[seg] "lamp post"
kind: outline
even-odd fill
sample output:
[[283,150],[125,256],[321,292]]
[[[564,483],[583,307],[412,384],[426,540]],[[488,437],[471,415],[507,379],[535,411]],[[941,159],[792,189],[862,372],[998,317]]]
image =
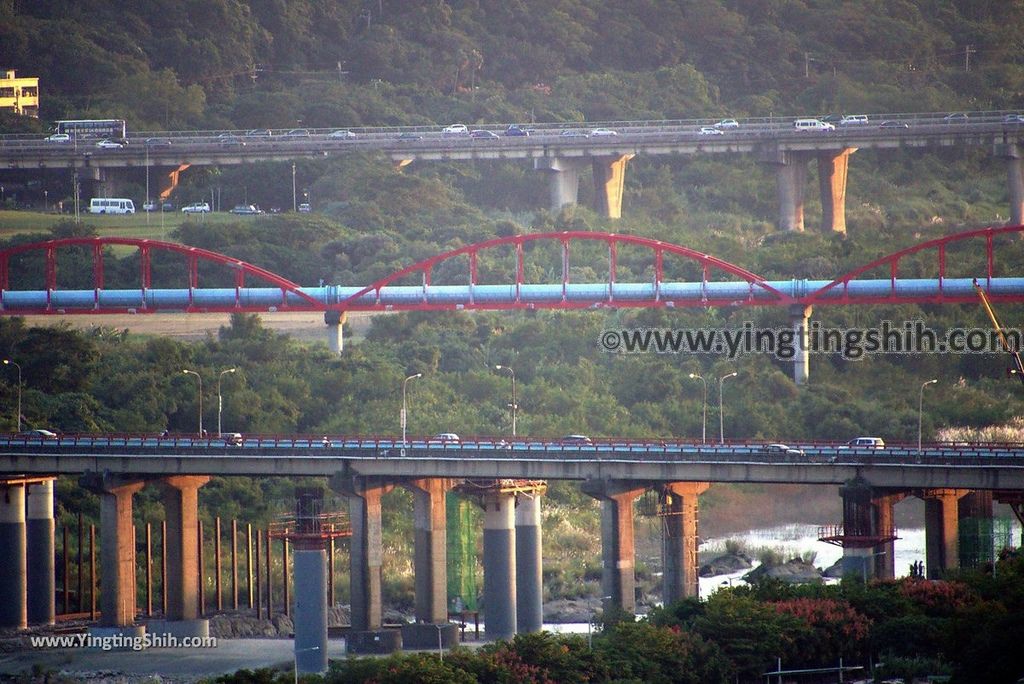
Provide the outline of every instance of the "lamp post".
[[291,170],[292,172],[292,191],[293,197],[293,212],[297,211],[296,192],[296,165],[293,161]]
[[512,428],[512,437],[516,438],[516,416],[517,408],[516,387],[516,383],[514,370],[510,367],[501,365],[496,365],[495,370],[506,370],[510,372],[512,387],[512,397],[510,406],[511,410]]
[[222,438],[222,404],[221,381],[224,375],[230,373],[235,373],[237,369],[233,367],[222,371],[218,375],[217,389],[218,403],[217,438]]
[[437,629],[438,637],[438,649],[439,661],[443,662],[443,652],[442,629],[442,624],[434,624],[435,628]]
[[922,450],[922,432],[923,410],[923,393],[926,386],[937,383],[938,379],[932,379],[922,383],[920,388],[919,397],[919,410],[918,433],[918,454],[920,454]]
[[706,423],[707,401],[707,383],[705,379],[697,374],[691,373],[687,376],[691,379],[698,379],[702,382],[703,386],[702,415],[702,443],[706,443]]
[[197,377],[199,390],[198,395],[198,405],[199,409],[198,418],[198,433],[201,439],[203,435],[203,422],[202,399],[202,378],[199,373],[188,369],[183,369],[183,373],[193,375]]
[[3,365],[12,365],[16,367],[18,372],[17,395],[17,404],[16,408],[17,412],[17,431],[20,432],[22,425],[22,404],[21,400],[22,392],[22,370],[19,364],[8,359],[3,359]]
[[402,439],[403,449],[407,444],[406,434],[407,420],[407,385],[410,380],[420,378],[422,377],[422,373],[417,373],[404,378],[402,386],[402,406],[400,418],[402,434]]
[[720,429],[720,437],[719,444],[724,443],[724,421],[723,392],[722,392],[724,381],[729,378],[737,376],[739,372],[733,372],[720,377],[718,382],[719,388],[719,407]]

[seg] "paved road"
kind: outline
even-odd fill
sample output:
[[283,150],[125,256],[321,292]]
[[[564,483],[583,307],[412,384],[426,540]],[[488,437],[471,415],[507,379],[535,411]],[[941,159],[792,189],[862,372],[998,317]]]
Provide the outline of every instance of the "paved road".
[[[136,652],[69,649],[27,650],[0,655],[0,679],[31,672],[36,665],[47,671],[61,672],[76,679],[101,679],[114,682],[141,682],[154,675],[160,675],[163,681],[188,682],[207,677],[234,672],[241,669],[254,669],[275,666],[286,666],[293,662],[293,641],[289,639],[219,639],[217,648],[199,649],[151,649]],[[328,657],[342,660],[345,656],[345,643],[343,639],[329,640]]]

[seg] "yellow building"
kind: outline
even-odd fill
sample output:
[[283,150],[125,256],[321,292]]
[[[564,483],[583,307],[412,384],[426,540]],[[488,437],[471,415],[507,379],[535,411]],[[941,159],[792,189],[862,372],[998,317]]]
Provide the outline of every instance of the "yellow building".
[[39,117],[39,90],[37,77],[29,77],[17,78],[14,69],[0,69],[0,111],[7,111],[21,115]]

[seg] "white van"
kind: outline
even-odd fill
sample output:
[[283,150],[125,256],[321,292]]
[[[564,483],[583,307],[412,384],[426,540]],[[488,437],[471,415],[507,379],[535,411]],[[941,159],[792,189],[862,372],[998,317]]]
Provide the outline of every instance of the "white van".
[[89,208],[89,213],[98,214],[134,214],[136,210],[132,200],[124,198],[91,198]]
[[817,131],[819,132],[834,131],[835,127],[833,124],[822,121],[818,119],[810,118],[806,118],[804,119],[796,119],[794,122],[794,129],[798,131]]
[[850,126],[867,125],[869,122],[867,115],[843,115],[839,123],[840,126]]

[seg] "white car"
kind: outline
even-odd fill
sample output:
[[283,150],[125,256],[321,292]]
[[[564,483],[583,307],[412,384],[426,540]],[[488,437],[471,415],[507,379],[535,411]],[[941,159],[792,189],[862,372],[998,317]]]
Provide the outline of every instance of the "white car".
[[469,135],[469,131],[467,126],[463,124],[452,124],[442,129],[442,136],[460,136]]
[[124,144],[120,142],[107,139],[99,140],[95,145],[96,147],[102,149],[120,149],[124,147]]
[[300,203],[297,208],[298,213],[311,213],[311,205],[308,203]]
[[433,442],[440,442],[444,443],[449,442],[460,442],[461,440],[458,434],[449,432],[444,433],[440,433],[432,437],[430,441]]
[[724,119],[714,124],[714,128],[719,129],[734,129],[739,128],[739,123],[734,119]]
[[204,203],[194,203],[186,206],[181,209],[182,213],[210,213],[210,207],[208,203],[202,202]]
[[592,137],[613,136],[617,136],[618,132],[614,130],[605,128],[596,128],[591,131],[590,134]]
[[336,130],[330,133],[326,136],[330,139],[338,139],[347,140],[356,139],[356,134],[348,130]]
[[61,133],[56,133],[49,136],[44,139],[45,142],[54,143],[65,143],[70,142],[71,138],[69,134]]
[[724,135],[723,131],[719,129],[712,127],[705,126],[700,128],[699,135],[706,136],[719,136]]
[[762,453],[768,454],[794,456],[801,456],[806,455],[804,451],[798,448],[791,447],[785,444],[777,443],[763,445],[761,449]]

